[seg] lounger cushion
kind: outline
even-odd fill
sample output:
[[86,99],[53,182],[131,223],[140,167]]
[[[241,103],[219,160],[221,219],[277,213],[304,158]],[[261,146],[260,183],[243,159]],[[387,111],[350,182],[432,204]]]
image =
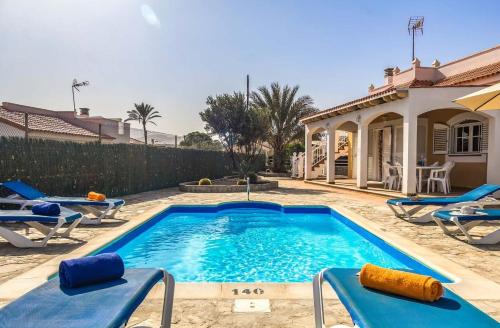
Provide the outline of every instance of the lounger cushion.
[[468,192],[460,196],[454,197],[433,197],[423,198],[416,200],[412,200],[408,198],[391,199],[386,202],[391,205],[405,205],[409,206],[418,205],[428,205],[445,206],[451,204],[463,202],[473,201],[477,201],[500,190],[500,185],[485,184]]
[[419,205],[428,205],[445,206],[451,204],[467,201],[459,197],[430,197],[426,198],[422,198],[417,200],[411,200],[410,198],[406,198],[390,199],[386,202],[391,205],[404,205],[408,206]]
[[26,199],[31,200],[41,200],[49,202],[57,203],[63,206],[79,205],[98,206],[109,206],[109,204],[113,204],[115,206],[123,205],[125,202],[121,199],[107,199],[103,202],[97,201],[90,201],[83,197],[50,197],[46,195],[40,191],[25,183],[21,181],[9,181],[2,184],[2,185],[10,190],[15,193]]
[[31,200],[33,200],[46,196],[45,194],[40,191],[21,181],[10,181],[2,183],[3,186],[9,189],[24,198]]
[[33,214],[31,210],[0,210],[0,222],[16,221],[17,222],[30,222],[53,223],[57,223],[62,216],[68,224],[82,217],[81,213],[71,211],[62,209],[60,216],[53,216],[37,215]]
[[81,205],[84,206],[109,206],[109,204],[113,204],[114,206],[118,206],[122,205],[126,202],[121,199],[107,199],[104,201],[97,201],[89,200],[83,197],[63,197],[55,196],[53,197],[45,197],[39,198],[39,200],[47,202],[57,203],[63,206]]
[[451,218],[456,216],[459,220],[470,221],[479,220],[483,221],[494,220],[500,220],[500,209],[481,209],[477,212],[486,213],[486,215],[477,214],[469,215],[456,215],[456,211],[445,210],[441,211],[437,211],[433,213],[433,216],[444,221],[448,221],[452,219]]
[[0,327],[21,327],[25,328],[52,327],[78,328],[85,327],[119,327],[125,323],[157,282],[163,278],[163,271],[155,269],[127,269],[121,279],[99,284],[72,289],[61,289],[58,278],[53,279],[26,294],[20,298],[0,309]]
[[443,297],[438,301],[430,303],[387,294],[364,287],[360,284],[356,275],[359,269],[348,269],[334,268],[326,271],[324,277],[332,286],[349,313],[354,323],[361,328],[366,327],[380,327],[389,328],[393,327],[402,328],[423,327],[430,328],[434,327],[477,328],[498,328],[499,323],[451,291],[446,289]]

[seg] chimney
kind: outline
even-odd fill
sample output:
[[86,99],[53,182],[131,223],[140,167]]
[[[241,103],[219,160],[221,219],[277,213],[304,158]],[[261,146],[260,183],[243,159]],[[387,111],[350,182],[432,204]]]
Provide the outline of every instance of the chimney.
[[385,85],[392,84],[393,80],[393,74],[394,68],[391,67],[389,68],[384,69],[384,71]]
[[89,113],[90,109],[88,108],[79,108],[80,110],[80,116],[84,116],[88,117],[89,115]]
[[412,60],[412,64],[413,68],[419,68],[421,63],[419,59],[415,57],[413,61]]

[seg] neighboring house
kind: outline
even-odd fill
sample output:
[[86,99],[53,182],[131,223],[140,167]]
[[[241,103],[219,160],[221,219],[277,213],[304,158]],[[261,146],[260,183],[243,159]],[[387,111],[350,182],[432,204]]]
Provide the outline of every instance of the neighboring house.
[[107,118],[100,116],[89,116],[89,108],[80,108],[80,114],[75,116],[73,112],[62,112],[63,117],[68,121],[93,131],[99,132],[100,128],[102,134],[105,134],[113,138],[113,143],[129,143],[130,139],[130,124],[125,122],[120,118]]
[[[11,137],[25,137],[26,131],[30,138],[64,141],[85,142],[97,142],[99,139],[99,135],[93,132],[67,122],[59,118],[40,114],[29,114],[28,127],[28,132],[25,126],[25,113],[21,112],[10,111],[0,107],[0,136]],[[113,139],[108,136],[104,135],[100,137],[103,143],[110,143]]]
[[[5,102],[3,102],[1,108],[4,114],[9,113],[17,113],[23,116],[22,128],[24,125],[24,115],[28,113],[28,118],[30,122],[30,130],[36,131],[39,127],[35,122],[33,128],[31,120],[37,117],[44,117],[45,121],[51,119],[52,123],[53,129],[58,129],[58,125],[63,126],[69,125],[77,127],[90,133],[98,138],[101,134],[101,139],[108,143],[129,143],[130,135],[130,124],[124,122],[120,119],[112,119],[99,116],[89,116],[89,109],[85,108],[81,108],[80,115],[75,115],[74,111],[54,111],[45,109]],[[0,136],[8,134],[7,129],[0,129]],[[28,137],[34,137],[37,135],[30,132]],[[63,135],[59,135],[59,141]],[[71,137],[67,140],[73,140]],[[24,129],[22,135],[24,137]]]
[[[339,130],[348,132],[352,145],[349,156],[350,177],[356,178],[357,187],[366,189],[368,180],[381,181],[383,176],[382,164],[386,162],[399,163],[403,166],[402,190],[406,195],[416,192],[417,161],[425,161],[428,165],[437,161],[441,164],[453,160],[456,164],[451,174],[451,186],[466,187],[475,187],[484,183],[500,183],[500,111],[472,112],[459,105],[455,104],[453,100],[476,91],[500,81],[500,45],[442,65],[436,59],[430,67],[421,66],[420,61],[415,59],[410,68],[402,71],[398,67],[385,69],[385,84],[379,87],[370,86],[367,96],[344,103],[303,118],[301,122],[306,126],[305,179],[314,178],[316,169],[313,165],[315,148],[312,142],[313,134],[324,132],[332,136]],[[334,151],[335,146],[327,147],[333,154],[327,154],[326,165],[327,182],[333,183],[335,179]],[[331,138],[330,142],[335,142],[335,138]]]
[[[148,144],[153,145],[167,147],[176,147],[182,139],[175,135],[160,132],[152,131],[147,131],[148,138]],[[138,144],[144,144],[144,133],[143,129],[137,128],[130,128],[130,143]]]

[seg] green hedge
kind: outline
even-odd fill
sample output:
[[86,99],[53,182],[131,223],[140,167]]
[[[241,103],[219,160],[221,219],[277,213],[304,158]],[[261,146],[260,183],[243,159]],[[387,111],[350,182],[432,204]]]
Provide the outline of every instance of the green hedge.
[[0,182],[20,179],[33,185],[49,195],[81,196],[92,190],[105,193],[109,197],[129,194],[175,186],[181,182],[198,180],[205,177],[218,178],[231,173],[229,157],[224,152],[171,148],[162,148],[140,145],[116,144],[78,143],[31,139],[7,138],[1,137],[0,142]]

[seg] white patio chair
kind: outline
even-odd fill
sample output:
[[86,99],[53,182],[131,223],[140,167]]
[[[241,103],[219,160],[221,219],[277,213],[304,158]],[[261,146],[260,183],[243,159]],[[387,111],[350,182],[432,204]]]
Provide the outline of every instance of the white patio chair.
[[451,171],[455,165],[455,162],[451,161],[447,161],[441,169],[431,170],[430,175],[427,181],[427,193],[430,193],[431,187],[434,193],[436,185],[440,184],[444,194],[447,194],[451,192],[451,186],[450,177]]
[[387,188],[391,190],[395,188],[397,184],[397,181],[398,177],[397,172],[393,166],[386,162],[387,163],[383,163],[383,179],[384,189],[388,189]]
[[[423,175],[422,178],[422,190],[425,190],[425,185],[429,184],[428,183],[428,179],[430,176],[430,171],[424,170],[420,173]],[[434,167],[438,167],[439,165],[439,161],[435,161],[435,162],[428,166]],[[418,174],[417,176],[417,181],[418,179]]]
[[397,173],[396,186],[396,190],[400,190],[402,188],[403,172],[403,167],[401,164],[397,163],[396,164],[394,167],[396,169]]

